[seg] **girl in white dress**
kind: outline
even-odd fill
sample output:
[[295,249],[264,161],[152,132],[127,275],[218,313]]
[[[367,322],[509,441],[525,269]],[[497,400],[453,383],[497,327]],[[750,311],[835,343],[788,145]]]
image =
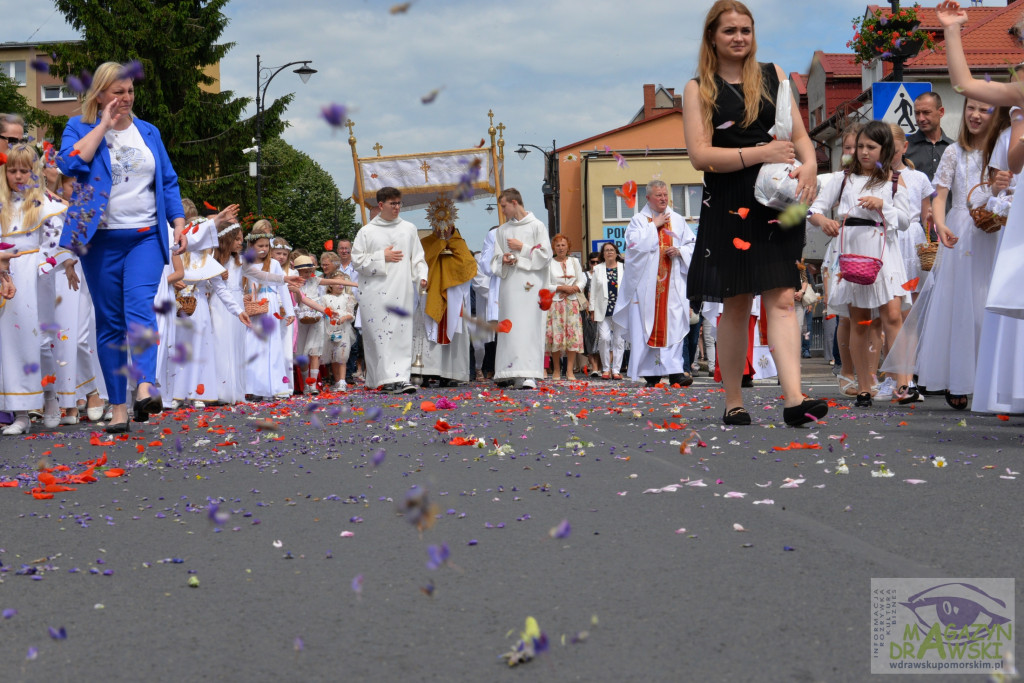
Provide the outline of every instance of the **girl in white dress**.
[[[977,229],[969,212],[972,206],[984,206],[991,194],[988,186],[980,186],[971,193],[971,207],[967,203],[967,196],[975,186],[984,181],[1000,191],[1009,185],[1009,173],[988,171],[989,157],[998,133],[990,135],[993,119],[991,106],[978,100],[967,99],[958,142],[946,149],[937,168],[934,183],[937,188],[932,207],[936,227],[941,245],[934,267],[908,319],[903,336],[895,342],[885,367],[904,372],[914,365],[915,349],[918,384],[932,391],[944,391],[947,403],[955,409],[967,409],[967,394],[973,392],[982,319],[998,237]],[[946,199],[952,192],[952,208],[946,213]]]
[[334,316],[325,319],[325,335],[322,359],[323,363],[330,363],[334,381],[330,391],[341,392],[346,391],[345,370],[355,336],[353,324],[356,301],[351,288],[338,285],[330,285],[321,299],[324,306],[333,312]]
[[232,296],[222,275],[227,271],[213,256],[212,250],[204,250],[197,253],[185,252],[182,256],[184,271],[183,281],[186,286],[179,295],[195,297],[196,303],[195,308],[187,323],[179,324],[176,334],[176,343],[191,350],[190,358],[176,365],[173,388],[174,400],[180,404],[190,400],[195,409],[205,408],[205,401],[216,400],[218,377],[215,366],[215,349],[219,342],[213,330],[210,306],[211,298],[216,296],[228,312],[236,317],[245,327],[251,327],[251,322],[238,301]]
[[[838,273],[839,239],[832,238],[829,242],[823,257],[822,268],[822,276],[824,288],[825,315],[837,318],[836,333],[836,342],[839,352],[837,363],[840,367],[837,377],[840,390],[844,395],[855,396],[858,392],[853,360],[850,354],[850,321],[845,306],[841,311],[832,305],[832,295],[838,283]],[[823,187],[837,178],[836,182],[840,182],[845,172],[854,162],[857,137],[863,126],[858,123],[853,123],[844,130],[842,142],[841,170],[819,176],[819,182]]]
[[[935,190],[927,175],[904,163],[904,159],[908,146],[906,135],[899,125],[891,124],[896,150],[896,156],[893,163],[893,169],[898,172],[908,191],[911,214],[908,230],[898,232],[898,242],[903,260],[905,273],[909,283],[917,279],[917,284],[911,290],[915,302],[922,286],[920,277],[926,273],[921,270],[916,246],[927,241],[924,227],[931,219],[931,198]],[[905,311],[904,316],[910,311]]]
[[[294,315],[288,315],[279,321],[279,325],[285,359],[285,368],[292,368],[294,364],[294,348],[296,329],[296,321]],[[290,264],[293,249],[287,240],[276,236],[271,243],[271,257],[280,264],[285,275],[296,274]],[[291,304],[294,309],[294,296],[290,295]],[[288,309],[287,301],[284,308]]]
[[243,282],[243,296],[254,302],[266,305],[267,310],[247,333],[245,346],[246,388],[247,395],[264,399],[288,397],[291,393],[291,369],[285,366],[283,345],[277,321],[294,314],[288,311],[290,300],[287,290],[280,284],[284,281],[283,269],[269,254],[272,235],[270,222],[263,218],[254,224],[252,232],[245,239],[255,254],[255,263],[263,273],[272,276],[272,281],[252,281],[247,270]]
[[[973,412],[1005,413],[1024,413],[1024,319],[1007,316],[986,309],[983,319],[978,358],[985,361],[978,363],[971,407]],[[1004,132],[993,154],[991,167],[1012,172],[1016,181],[1024,165],[1024,112],[1016,106],[1011,112],[1011,128]],[[1014,230],[1019,234],[1024,226],[1024,204],[1012,203],[1006,226],[998,234],[999,241],[996,258],[998,262],[1004,244],[1010,245],[1013,241],[1007,238],[1009,231]]]
[[[217,342],[214,352],[217,374],[217,401],[229,404],[245,401],[248,364],[247,345],[249,337],[261,335],[265,338],[272,334],[277,335],[277,319],[269,313],[251,320],[252,327],[247,330],[217,296],[211,300],[211,322]],[[245,294],[256,288],[259,283],[274,285],[286,283],[299,285],[302,279],[294,275],[284,276],[280,271],[264,270],[265,261],[250,263],[244,262],[240,256],[244,244],[241,226],[234,222],[218,232],[219,243],[213,257],[226,269],[220,276],[227,286],[228,291],[236,303],[243,306]],[[286,304],[286,311],[290,306],[290,297]]]
[[[41,372],[42,355],[41,344],[45,336],[59,328],[53,319],[53,300],[40,302],[40,280],[61,263],[67,264],[63,269],[70,287],[77,288],[78,281],[69,252],[58,248],[67,206],[48,198],[39,180],[42,174],[42,163],[34,148],[27,145],[16,145],[9,150],[7,161],[0,178],[0,251],[18,250],[22,256],[9,264],[9,279],[18,292],[17,298],[6,302],[0,321],[0,335],[4,340],[4,352],[0,360],[0,408],[15,413],[15,421],[3,430],[4,435],[27,434],[30,429],[29,411],[44,406],[44,417],[48,428],[56,427],[60,420],[60,409],[54,386],[55,376]],[[47,311],[45,320],[42,311]]]
[[[870,348],[868,327],[872,317],[872,309],[877,308],[886,334],[891,339],[895,339],[902,325],[902,308],[910,306],[910,295],[903,288],[906,279],[895,231],[908,228],[910,213],[906,188],[900,179],[894,179],[891,163],[895,150],[892,134],[887,123],[872,121],[858,134],[856,159],[852,171],[841,178],[834,178],[824,187],[811,207],[810,222],[832,236],[840,235],[840,253],[870,256],[881,259],[881,266],[873,284],[856,284],[841,276],[830,296],[830,306],[841,312],[848,311],[851,323],[850,349],[858,382],[857,407],[872,406],[872,389],[871,356],[878,351]],[[910,403],[920,398],[916,390],[908,387],[910,375],[902,374],[896,377],[901,389],[893,396],[902,403]],[[844,217],[842,224],[823,215],[838,200],[837,215]]]

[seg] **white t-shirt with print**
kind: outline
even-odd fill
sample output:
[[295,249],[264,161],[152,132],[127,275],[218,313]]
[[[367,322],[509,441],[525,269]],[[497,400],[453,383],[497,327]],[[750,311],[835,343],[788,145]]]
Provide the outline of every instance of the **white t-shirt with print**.
[[107,229],[136,229],[157,224],[157,212],[154,183],[155,173],[155,159],[134,122],[128,128],[122,131],[111,129],[104,136],[110,155],[112,186],[103,225]]

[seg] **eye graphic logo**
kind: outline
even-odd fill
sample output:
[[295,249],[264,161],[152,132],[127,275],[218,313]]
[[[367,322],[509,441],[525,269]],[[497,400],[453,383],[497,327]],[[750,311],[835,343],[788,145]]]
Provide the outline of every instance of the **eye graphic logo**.
[[930,631],[936,624],[940,624],[941,634],[950,640],[943,640],[948,645],[962,645],[980,641],[989,638],[994,628],[1010,622],[1010,618],[1000,613],[1008,608],[1005,602],[988,594],[975,586],[965,583],[955,582],[936,585],[909,597],[907,601],[898,603],[912,612],[921,626]]

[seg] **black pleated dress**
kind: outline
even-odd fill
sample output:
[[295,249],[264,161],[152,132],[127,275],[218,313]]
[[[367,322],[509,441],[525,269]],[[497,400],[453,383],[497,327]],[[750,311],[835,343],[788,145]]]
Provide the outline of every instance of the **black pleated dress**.
[[[689,298],[718,302],[742,294],[758,294],[779,287],[800,288],[800,280],[797,262],[801,257],[805,239],[805,227],[802,222],[793,228],[782,228],[778,223],[768,223],[778,218],[778,212],[761,205],[754,197],[754,186],[761,164],[753,164],[744,169],[728,173],[704,172],[704,193],[695,249],[687,280],[687,294]],[[761,64],[768,97],[762,97],[759,117],[749,128],[741,125],[745,114],[741,86],[731,87],[716,75],[718,86],[718,110],[712,117],[713,147],[747,148],[771,141],[768,131],[774,125],[775,115],[774,99],[780,82],[773,64]],[[734,242],[735,237],[751,245],[746,250],[738,248]],[[743,208],[750,210],[745,219],[736,212]],[[718,128],[729,121],[736,123],[723,129]]]

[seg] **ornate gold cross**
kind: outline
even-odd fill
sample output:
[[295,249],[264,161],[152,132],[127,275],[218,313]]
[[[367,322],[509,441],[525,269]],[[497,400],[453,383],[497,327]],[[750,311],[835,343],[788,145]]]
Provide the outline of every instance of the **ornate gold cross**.
[[349,128],[350,135],[352,135],[354,126],[354,122],[350,119],[348,119],[345,125]]
[[383,148],[383,147],[378,141],[373,147],[377,154],[377,157],[381,157],[380,153]]
[[429,182],[428,176],[428,172],[431,167],[425,159],[419,168],[424,172],[424,183]]

